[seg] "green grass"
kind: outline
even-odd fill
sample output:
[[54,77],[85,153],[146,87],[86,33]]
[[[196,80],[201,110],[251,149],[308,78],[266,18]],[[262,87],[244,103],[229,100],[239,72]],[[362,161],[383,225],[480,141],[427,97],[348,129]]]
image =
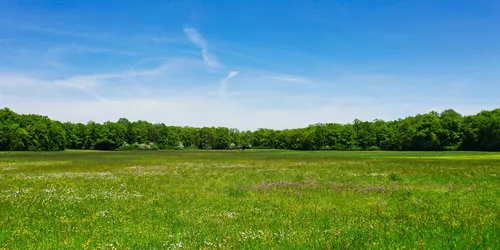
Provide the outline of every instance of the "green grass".
[[308,152],[266,150],[234,151],[92,152],[75,151],[57,152],[0,152],[0,249],[175,249],[179,248],[196,249],[329,249],[402,249],[500,249],[500,154],[455,152]]

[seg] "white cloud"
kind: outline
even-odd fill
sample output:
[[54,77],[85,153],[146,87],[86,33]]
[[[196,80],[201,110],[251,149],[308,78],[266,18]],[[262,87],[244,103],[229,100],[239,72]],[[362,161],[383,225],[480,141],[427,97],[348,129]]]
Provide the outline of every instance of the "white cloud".
[[231,78],[232,78],[239,74],[239,72],[237,71],[230,71],[226,77],[221,81],[219,90],[221,94],[221,95],[225,95],[226,93],[227,88],[227,84]]
[[[19,113],[33,113],[42,114],[61,121],[86,122],[91,120],[96,122],[115,121],[122,117],[132,120],[146,120],[152,122],[160,122],[171,125],[192,126],[222,126],[253,130],[264,127],[277,129],[303,127],[311,124],[333,122],[348,123],[357,118],[364,120],[382,119],[389,120],[427,112],[431,109],[441,111],[450,107],[464,114],[472,114],[484,109],[493,109],[495,106],[475,105],[462,105],[452,100],[435,100],[431,98],[426,100],[408,100],[404,102],[385,98],[367,98],[363,96],[326,96],[321,93],[312,94],[302,93],[287,94],[268,92],[264,90],[231,93],[231,98],[220,98],[220,93],[196,90],[188,88],[160,94],[149,88],[153,94],[147,97],[136,94],[135,88],[122,89],[127,92],[133,92],[132,97],[125,97],[121,95],[105,98],[99,92],[99,87],[111,79],[120,79],[120,84],[129,77],[139,75],[148,77],[157,75],[169,68],[167,63],[156,68],[134,72],[127,71],[122,73],[78,76],[55,81],[50,81],[28,76],[0,74],[0,107],[8,107]],[[64,90],[75,89],[93,98],[63,98],[52,93]],[[221,90],[227,86],[227,81],[240,74],[236,71],[231,71],[221,82]]]
[[[388,104],[374,103],[370,105],[363,103],[357,105],[342,102],[328,103],[320,107],[289,108],[255,107],[248,105],[237,100],[221,100],[214,96],[189,93],[181,95],[150,99],[124,99],[109,101],[98,100],[76,101],[48,100],[44,99],[3,96],[0,100],[0,106],[6,106],[20,113],[33,113],[42,114],[61,121],[86,122],[91,120],[96,122],[115,121],[122,117],[132,120],[146,120],[150,122],[161,122],[169,125],[192,126],[200,127],[205,126],[225,126],[244,130],[248,129],[253,130],[261,127],[278,129],[302,127],[316,123],[336,122],[345,123],[352,122],[356,117],[362,120],[385,119],[395,119],[419,113],[426,113],[435,105],[429,104],[418,106],[399,104]],[[470,105],[472,106],[455,106],[456,111],[471,114],[488,107]],[[296,99],[290,101],[301,101]]]
[[[122,117],[132,120],[146,120],[152,122],[161,122],[169,125],[192,126],[222,126],[252,130],[264,127],[277,129],[303,127],[311,124],[333,122],[348,123],[357,118],[364,120],[382,119],[389,120],[427,112],[431,110],[441,111],[445,109],[452,108],[464,114],[472,114],[484,109],[493,109],[495,106],[475,105],[462,105],[452,100],[435,100],[431,98],[425,100],[408,100],[404,102],[385,98],[368,98],[361,96],[325,96],[320,93],[312,94],[301,93],[289,94],[267,92],[265,90],[231,93],[231,98],[220,98],[220,93],[215,92],[195,90],[188,88],[171,92],[159,93],[148,87],[154,93],[147,97],[137,94],[136,88],[126,88],[122,91],[132,92],[131,97],[120,95],[106,98],[99,94],[99,86],[111,78],[131,76],[131,72],[123,74],[107,74],[73,77],[54,82],[21,75],[0,75],[0,107],[8,107],[19,113],[31,113],[42,114],[61,121],[86,122],[91,120],[96,122],[115,121]],[[64,98],[55,92],[73,89],[77,90],[93,98]],[[224,79],[226,85],[228,80],[238,75],[237,71],[231,71]],[[157,69],[139,72],[139,74],[150,74]]]
[[143,53],[135,51],[119,50],[115,49],[103,48],[96,47],[83,45],[73,45],[63,48],[60,49],[62,50],[67,50],[79,53],[92,53],[113,54],[118,54],[123,55],[134,56],[143,55]]
[[94,75],[90,75],[76,76],[59,80],[52,81],[55,85],[69,87],[84,90],[97,87],[102,81],[108,80],[110,79],[124,77],[124,75],[116,74],[98,74]]
[[76,88],[81,89],[88,89],[96,87],[107,81],[112,80],[131,78],[135,77],[144,76],[152,76],[160,74],[165,71],[176,66],[176,64],[183,63],[189,63],[189,60],[173,60],[162,64],[154,68],[150,69],[136,70],[134,67],[129,70],[124,71],[115,73],[104,73],[84,75],[76,76],[54,81],[52,82],[57,85]]
[[[421,78],[399,77],[388,75],[367,75],[343,74],[306,77],[254,68],[237,67],[239,71],[229,71],[221,81],[221,74],[207,73],[206,66],[215,67],[221,66],[216,58],[209,53],[207,42],[195,28],[184,28],[184,32],[191,42],[201,49],[203,61],[180,58],[175,59],[162,57],[154,58],[144,58],[130,62],[131,68],[91,74],[75,74],[59,78],[47,77],[67,73],[62,70],[54,72],[39,72],[38,76],[30,73],[27,69],[19,68],[11,74],[0,72],[0,107],[8,106],[17,112],[43,114],[60,121],[86,122],[90,120],[101,122],[126,117],[132,120],[146,120],[152,122],[162,122],[170,125],[207,126],[223,126],[244,129],[254,129],[265,127],[280,129],[285,128],[302,127],[319,122],[351,122],[355,117],[363,120],[384,119],[395,119],[426,112],[433,108],[443,107],[437,111],[452,108],[465,114],[474,113],[486,108],[495,108],[482,105],[460,105],[456,98],[457,94],[448,95],[436,90],[434,95],[429,95],[428,91],[419,91]],[[97,53],[119,53],[124,51],[111,51],[81,46],[82,51]],[[231,85],[228,92],[228,83],[237,79],[239,84]],[[68,67],[73,66],[68,61]]]
[[50,80],[18,73],[0,73],[0,93],[14,93],[18,96],[28,96],[36,92],[47,95],[49,91],[54,93],[56,89],[67,88],[74,89],[89,95],[98,100],[110,101],[101,95],[98,90],[109,82],[119,80],[124,83],[137,77],[151,77],[159,75],[171,68],[175,68],[180,63],[189,63],[189,61],[177,60],[173,60],[160,65],[155,68],[139,70],[133,69],[120,72],[90,74],[84,75],[78,75],[70,77]]
[[286,76],[267,76],[267,78],[268,78],[281,81],[296,83],[310,83],[310,80],[307,79],[303,77],[294,76],[290,76],[284,75]]
[[206,43],[204,39],[199,32],[194,28],[190,28],[186,27],[183,29],[186,35],[190,40],[192,43],[201,48],[205,48],[207,47]]
[[29,87],[33,85],[40,85],[47,84],[47,82],[39,79],[24,75],[16,74],[8,74],[2,73],[4,74],[0,74],[0,87],[7,87],[11,88],[16,87]]
[[35,32],[48,34],[62,36],[68,36],[80,38],[91,39],[98,39],[106,37],[108,37],[113,34],[107,33],[89,33],[76,31],[72,31],[60,29],[48,28],[32,26],[20,26],[22,27],[18,27],[23,30]]
[[101,96],[95,91],[91,89],[98,85],[100,80],[106,79],[107,75],[84,76],[78,77],[74,77],[63,80],[51,81],[23,75],[14,74],[0,75],[0,93],[4,92],[11,93],[17,96],[41,96],[39,95],[49,96],[54,95],[55,92],[62,87],[76,89],[99,100],[108,100]]
[[183,34],[171,33],[173,34],[163,35],[144,35],[136,37],[138,38],[138,39],[156,43],[176,44],[182,44],[187,43],[184,35]]
[[195,28],[190,28],[186,27],[185,26],[184,31],[189,40],[195,45],[201,49],[201,54],[203,59],[206,64],[207,65],[211,67],[220,67],[221,65],[215,56],[209,53],[208,50],[208,46],[205,40],[202,36]]

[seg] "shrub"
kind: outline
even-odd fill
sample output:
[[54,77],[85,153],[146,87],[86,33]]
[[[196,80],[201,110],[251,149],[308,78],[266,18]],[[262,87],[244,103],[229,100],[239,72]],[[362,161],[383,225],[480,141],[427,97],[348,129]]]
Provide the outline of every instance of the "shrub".
[[132,144],[124,143],[123,145],[118,148],[118,150],[139,150],[140,148],[139,144],[137,143]]
[[381,149],[377,146],[369,146],[371,147],[367,147],[366,150],[367,151],[380,151]]
[[340,144],[336,144],[332,146],[331,149],[332,150],[347,150],[347,147],[344,145]]
[[442,148],[446,151],[457,151],[459,147],[460,146],[446,146]]
[[349,147],[349,150],[352,151],[362,151],[363,149],[362,147],[355,145],[353,145]]
[[139,144],[141,150],[151,150],[152,148],[150,144]]
[[136,143],[131,144],[125,143],[117,149],[120,150],[148,150],[157,149],[156,145],[155,144],[151,142],[147,144],[144,143],[140,144],[136,142]]

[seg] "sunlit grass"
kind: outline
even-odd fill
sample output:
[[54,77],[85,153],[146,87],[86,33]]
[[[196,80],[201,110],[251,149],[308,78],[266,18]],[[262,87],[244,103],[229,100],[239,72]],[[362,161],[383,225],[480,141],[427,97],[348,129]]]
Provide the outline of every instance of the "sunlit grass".
[[498,249],[500,244],[500,159],[497,153],[438,152],[298,152],[294,151],[254,150],[241,153],[234,151],[95,152],[13,152],[0,154],[0,249],[53,249],[57,248],[120,249],[197,249],[201,248],[248,249],[374,248],[387,249],[401,248],[460,249]]

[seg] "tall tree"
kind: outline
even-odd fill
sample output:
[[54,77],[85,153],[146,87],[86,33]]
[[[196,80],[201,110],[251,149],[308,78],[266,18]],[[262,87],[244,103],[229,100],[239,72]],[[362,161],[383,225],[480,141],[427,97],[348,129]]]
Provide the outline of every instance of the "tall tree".
[[[356,119],[350,124],[316,124],[303,128],[277,130],[261,128],[255,131],[243,131],[221,127],[205,127],[201,128],[170,126],[163,124],[153,124],[146,121],[131,122],[123,117],[116,122],[95,123],[91,121],[86,124],[53,121],[44,116],[18,114],[7,108],[2,108],[0,112],[0,150],[43,150],[84,149],[114,150],[126,145],[137,143],[138,148],[150,148],[154,145],[159,148],[169,149],[184,148],[179,145],[185,145],[190,148],[209,149],[226,149],[232,144],[249,147],[300,150],[319,150],[324,149],[347,150],[470,150],[479,150],[500,151],[500,109],[485,111],[469,116],[463,116],[451,109],[440,113],[431,112],[393,121],[376,120],[371,122]],[[150,146],[143,147],[138,144]]]

